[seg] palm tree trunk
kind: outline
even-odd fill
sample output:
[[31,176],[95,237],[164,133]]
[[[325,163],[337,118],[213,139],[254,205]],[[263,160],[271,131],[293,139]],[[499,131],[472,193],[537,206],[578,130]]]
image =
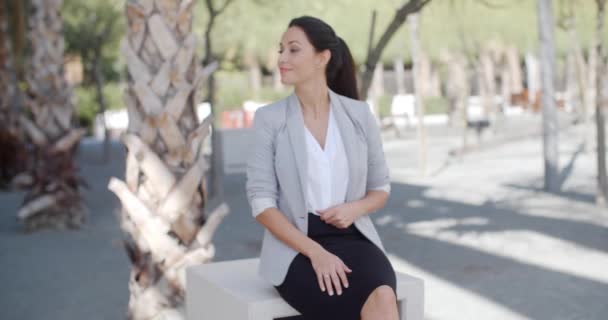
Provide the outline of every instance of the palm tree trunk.
[[16,79],[16,73],[14,67],[14,56],[11,43],[10,34],[8,29],[9,19],[8,9],[4,0],[0,0],[0,188],[9,184],[13,177],[22,170],[26,153],[22,146],[17,120],[20,103],[20,94]]
[[28,171],[19,177],[20,186],[27,189],[25,200],[17,215],[28,230],[49,226],[61,228],[77,228],[84,222],[86,214],[79,188],[85,182],[78,176],[74,158],[74,151],[85,130],[71,127],[74,108],[71,101],[71,89],[64,78],[63,59],[64,52],[63,25],[60,14],[61,0],[48,1],[42,0],[31,0],[29,5],[28,34],[31,54],[28,58],[26,77],[27,87],[26,105],[29,112],[20,114],[19,121],[26,133],[32,149],[30,153],[32,160],[28,165]]
[[206,218],[203,212],[207,198],[206,173],[209,167],[202,151],[203,142],[210,130],[211,116],[200,122],[194,108],[201,98],[201,89],[213,68],[200,68],[196,54],[196,37],[192,31],[193,0],[133,1],[126,3],[128,27],[127,34],[121,45],[121,50],[127,61],[129,79],[124,98],[129,115],[128,129],[122,140],[128,149],[125,182],[113,177],[108,186],[120,200],[123,206],[119,221],[126,237],[124,242],[132,267],[129,283],[130,296],[128,314],[129,319],[184,319],[185,268],[210,261],[215,254],[211,239],[221,220],[229,211],[225,204],[220,205]]

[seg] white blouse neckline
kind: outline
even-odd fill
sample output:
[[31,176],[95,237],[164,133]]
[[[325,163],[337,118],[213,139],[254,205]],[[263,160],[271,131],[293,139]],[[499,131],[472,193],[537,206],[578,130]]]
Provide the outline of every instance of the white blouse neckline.
[[310,130],[304,124],[304,129],[306,132],[307,165],[307,184],[306,196],[308,211],[318,215],[317,210],[322,210],[338,204],[344,203],[346,198],[346,193],[349,180],[349,165],[347,157],[333,111],[333,107],[330,102],[328,122],[324,146],[323,149]]

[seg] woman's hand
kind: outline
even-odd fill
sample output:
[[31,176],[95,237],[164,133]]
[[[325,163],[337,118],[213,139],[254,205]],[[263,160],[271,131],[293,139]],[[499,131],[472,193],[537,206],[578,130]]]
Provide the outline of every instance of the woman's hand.
[[330,296],[334,295],[334,288],[338,295],[342,295],[342,287],[347,288],[349,286],[346,274],[352,272],[352,270],[346,266],[340,258],[321,247],[310,255],[309,258],[311,260],[312,266],[316,274],[321,291],[325,292],[326,290]]
[[320,216],[321,220],[338,228],[343,229],[347,228],[352,225],[357,218],[363,214],[363,209],[355,202],[349,202],[341,204],[322,210],[317,210]]

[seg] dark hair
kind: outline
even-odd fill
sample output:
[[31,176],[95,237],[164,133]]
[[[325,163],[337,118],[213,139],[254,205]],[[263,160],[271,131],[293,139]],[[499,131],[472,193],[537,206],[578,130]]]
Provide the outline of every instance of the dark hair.
[[309,16],[301,16],[290,21],[289,27],[297,26],[303,30],[309,40],[318,52],[328,49],[331,51],[331,58],[327,65],[326,72],[327,82],[330,89],[339,94],[345,96],[359,100],[355,70],[355,66],[353,58],[347,45],[334,31],[327,23],[317,18]]

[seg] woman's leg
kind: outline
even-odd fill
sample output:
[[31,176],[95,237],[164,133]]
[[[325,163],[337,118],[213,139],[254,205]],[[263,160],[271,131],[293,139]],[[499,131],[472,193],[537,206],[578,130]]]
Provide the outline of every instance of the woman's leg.
[[376,288],[368,297],[361,311],[361,320],[399,320],[396,296],[392,288],[387,285],[383,285]]

